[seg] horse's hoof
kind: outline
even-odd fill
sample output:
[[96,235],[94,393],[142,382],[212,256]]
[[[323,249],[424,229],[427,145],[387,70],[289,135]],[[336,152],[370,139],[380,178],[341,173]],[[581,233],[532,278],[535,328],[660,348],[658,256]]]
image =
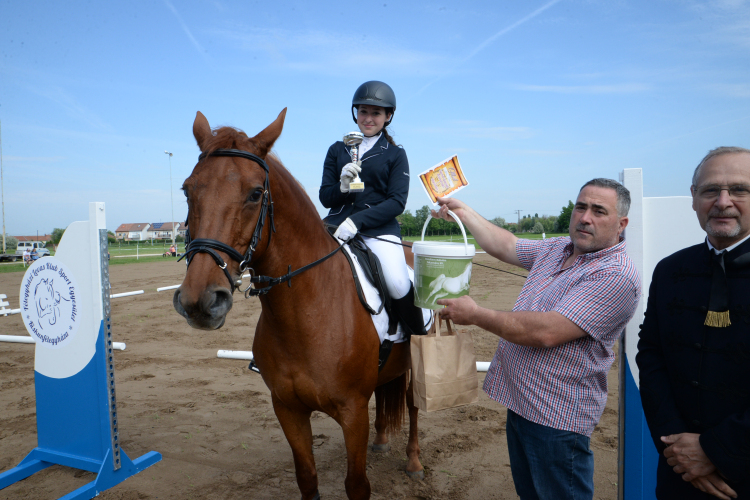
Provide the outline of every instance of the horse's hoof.
[[[319,493],[316,493],[315,497],[311,500],[321,500],[321,498]],[[305,498],[301,499],[304,500],[304,499]]]
[[384,453],[390,451],[390,445],[389,443],[381,444],[375,444],[373,443],[370,448],[372,452],[380,453]]
[[413,479],[414,480],[424,480],[425,476],[424,470],[417,471],[413,472],[406,470],[405,471],[405,472],[409,478]]

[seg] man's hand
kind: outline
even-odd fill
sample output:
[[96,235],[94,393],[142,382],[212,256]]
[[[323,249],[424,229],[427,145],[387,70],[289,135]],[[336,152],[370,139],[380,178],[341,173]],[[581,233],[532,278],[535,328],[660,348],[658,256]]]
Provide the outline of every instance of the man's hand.
[[433,218],[440,218],[454,223],[454,219],[448,214],[448,209],[455,213],[457,217],[465,223],[463,215],[464,216],[467,210],[468,206],[461,201],[454,198],[449,198],[437,198],[439,209],[436,211],[431,209],[431,214]]
[[480,307],[467,295],[454,299],[441,299],[437,300],[437,304],[446,306],[440,310],[440,318],[451,319],[456,325],[466,325],[473,324],[476,319],[475,314]]
[[723,479],[715,472],[714,472],[704,476],[691,480],[692,485],[703,492],[714,496],[723,500],[730,500],[733,498],[737,498],[737,493],[725,483]]
[[699,441],[699,434],[691,433],[681,433],[668,436],[662,436],[661,441],[668,445],[664,451],[664,455],[667,459],[667,463],[671,466],[676,473],[681,474],[685,481],[691,481],[699,477],[705,476],[714,472],[716,468],[704,452]]

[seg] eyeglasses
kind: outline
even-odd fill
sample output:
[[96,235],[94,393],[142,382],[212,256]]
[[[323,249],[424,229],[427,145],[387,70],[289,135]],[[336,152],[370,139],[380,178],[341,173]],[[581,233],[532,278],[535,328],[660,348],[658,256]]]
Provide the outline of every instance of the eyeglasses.
[[750,186],[741,184],[724,186],[712,184],[698,187],[696,188],[696,192],[699,197],[706,200],[714,200],[720,197],[721,191],[727,190],[730,199],[735,200],[746,200],[750,198]]

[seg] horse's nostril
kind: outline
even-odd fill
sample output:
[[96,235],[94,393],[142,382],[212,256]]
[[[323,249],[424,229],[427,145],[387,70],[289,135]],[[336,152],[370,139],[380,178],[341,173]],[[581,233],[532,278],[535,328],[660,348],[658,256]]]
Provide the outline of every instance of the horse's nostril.
[[187,318],[187,315],[185,310],[180,300],[181,295],[180,294],[180,289],[177,289],[174,294],[173,297],[173,306],[176,311],[182,316]]
[[226,315],[232,307],[232,295],[230,291],[222,288],[219,288],[213,292],[213,300],[209,308],[210,315],[214,317],[220,317]]

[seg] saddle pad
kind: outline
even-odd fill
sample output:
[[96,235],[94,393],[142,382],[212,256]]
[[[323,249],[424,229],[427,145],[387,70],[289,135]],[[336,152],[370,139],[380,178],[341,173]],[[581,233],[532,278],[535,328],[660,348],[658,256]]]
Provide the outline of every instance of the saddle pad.
[[[344,245],[344,250],[349,254],[356,269],[358,278],[367,304],[374,310],[379,310],[382,300],[376,288],[364,277],[365,275],[356,255],[350,251],[348,245]],[[375,327],[381,343],[386,339],[396,343],[404,342],[405,340],[401,325],[399,323],[396,333],[392,336],[388,336],[389,317],[384,307],[380,314],[371,315]],[[425,324],[428,324],[432,319],[431,311],[427,309],[422,309],[422,312]],[[413,284],[414,274],[413,269],[407,266],[410,280]]]

